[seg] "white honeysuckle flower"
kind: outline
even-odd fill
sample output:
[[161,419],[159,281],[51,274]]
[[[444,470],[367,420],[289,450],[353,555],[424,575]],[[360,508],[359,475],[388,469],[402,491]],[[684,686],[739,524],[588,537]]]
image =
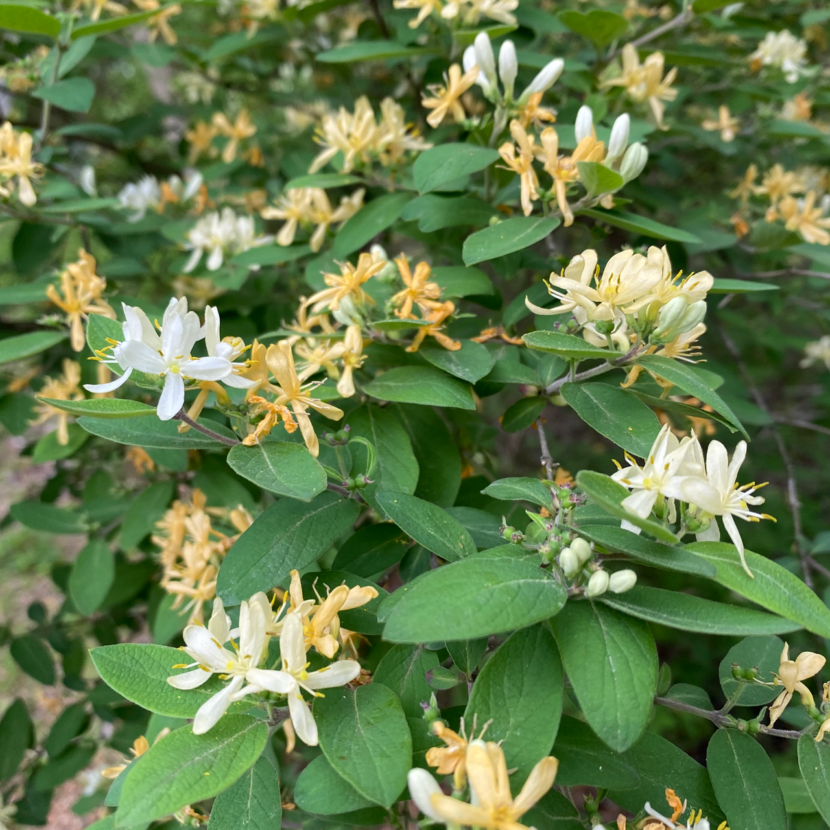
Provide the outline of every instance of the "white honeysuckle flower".
[[803,72],[806,62],[807,45],[805,41],[795,36],[786,29],[779,32],[768,32],[755,51],[749,57],[750,61],[765,66],[772,66],[779,67],[784,74],[785,80],[789,83],[795,83]]
[[411,798],[421,813],[433,821],[442,824],[447,823],[432,807],[432,796],[436,794],[443,795],[441,787],[431,773],[424,769],[414,768],[409,771],[407,778],[407,784]]
[[625,152],[628,145],[630,130],[630,117],[626,112],[617,117],[613,125],[608,145],[608,150],[605,162],[610,163],[622,156]]
[[204,337],[208,356],[227,360],[231,366],[231,373],[221,381],[227,386],[246,389],[255,386],[256,382],[246,378],[240,377],[238,373],[247,369],[249,365],[244,362],[234,362],[248,349],[240,337],[227,337],[221,340],[220,329],[220,318],[217,308],[208,305],[205,309]]
[[230,621],[224,611],[221,600],[217,598],[214,602],[214,609],[208,626],[188,625],[182,634],[185,642],[183,649],[194,661],[192,671],[169,677],[166,681],[176,689],[190,690],[200,687],[215,674],[231,681],[198,709],[193,724],[193,734],[204,734],[214,726],[232,703],[240,700],[248,694],[261,692],[262,688],[252,683],[247,676],[261,661],[268,642],[265,621],[260,604],[255,602],[241,602],[238,635],[240,644],[234,652],[223,646],[231,638]]
[[499,52],[499,77],[503,86],[506,98],[512,99],[514,90],[514,86],[518,71],[518,64],[516,52],[513,42],[509,40],[505,40],[501,46]]
[[337,661],[322,669],[312,672],[307,672],[308,662],[306,658],[305,638],[302,619],[295,612],[286,615],[280,636],[280,654],[283,668],[278,671],[273,670],[253,669],[247,673],[248,680],[263,689],[286,695],[291,720],[298,737],[310,747],[318,744],[317,726],[312,714],[302,696],[301,689],[315,696],[317,690],[345,685],[358,677],[360,673],[360,664],[353,660]]
[[547,91],[558,79],[561,75],[564,68],[564,60],[557,58],[552,60],[541,69],[523,92],[519,100],[523,103],[533,94]]
[[474,41],[474,51],[477,65],[481,71],[485,76],[491,87],[496,87],[498,82],[495,60],[491,42],[488,33],[481,31],[476,37]]
[[[462,57],[462,61],[463,69],[465,74],[471,70],[477,63],[476,53],[474,45],[470,45],[465,50]],[[492,87],[483,71],[480,70],[476,79],[475,83],[481,87],[485,95],[489,95]]]
[[128,184],[117,194],[121,209],[133,211],[132,215],[126,218],[128,222],[133,223],[141,221],[149,209],[156,209],[161,202],[162,195],[160,186],[155,176],[145,175],[135,183]]
[[[684,438],[682,442],[672,433],[670,425],[666,424],[662,428],[652,447],[648,457],[642,467],[628,453],[624,454],[630,466],[625,468],[620,467],[611,477],[632,491],[631,495],[622,500],[622,506],[629,512],[643,519],[648,518],[660,496],[669,499],[669,517],[673,522],[674,500],[684,498],[679,485],[684,472],[682,467],[687,455],[692,447],[692,438]],[[641,531],[626,521],[625,526],[637,534]]]
[[577,143],[581,142],[584,138],[591,136],[593,129],[593,113],[590,107],[583,105],[579,110],[575,122],[575,139]]
[[231,208],[226,207],[220,212],[214,211],[201,218],[188,233],[185,249],[193,251],[183,270],[187,274],[197,266],[206,251],[208,255],[206,266],[209,271],[216,271],[222,266],[225,256],[240,253],[273,241],[272,236],[257,236],[253,218],[245,216],[237,216]]
[[168,185],[174,196],[181,202],[186,202],[193,198],[201,189],[203,182],[203,176],[198,170],[192,169],[185,169],[183,179],[176,175],[172,175],[168,180]]
[[[682,499],[712,517],[720,517],[731,540],[737,549],[746,572],[752,576],[745,561],[745,550],[742,538],[735,522],[736,517],[746,521],[755,522],[773,517],[750,510],[750,505],[762,505],[766,499],[754,495],[755,490],[764,485],[757,485],[753,482],[742,487],[737,484],[738,472],[746,457],[747,445],[745,441],[739,442],[730,461],[724,444],[713,440],[709,445],[706,456],[705,477],[698,475],[688,476],[679,483]],[[717,540],[719,533],[716,522],[712,518],[708,529],[697,535],[700,540]]]
[[830,371],[830,335],[824,335],[817,340],[807,343],[804,348],[804,356],[799,364],[802,368],[807,368],[817,363],[823,363],[826,368]]
[[161,333],[161,349],[155,349],[141,340],[131,339],[121,344],[118,359],[121,366],[164,378],[164,384],[157,408],[157,416],[164,421],[174,418],[184,404],[185,387],[184,380],[223,381],[233,372],[233,366],[227,359],[219,357],[192,358],[191,353],[193,347],[202,334],[197,315],[190,311],[183,317],[176,313],[166,314]]

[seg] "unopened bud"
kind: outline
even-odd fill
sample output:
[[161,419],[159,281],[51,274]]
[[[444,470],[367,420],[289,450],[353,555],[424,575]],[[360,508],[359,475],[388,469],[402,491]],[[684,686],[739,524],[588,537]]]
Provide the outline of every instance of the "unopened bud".
[[481,72],[483,73],[491,87],[497,86],[497,80],[495,60],[490,39],[488,33],[481,31],[476,37],[474,43],[474,49],[476,62]]
[[733,663],[731,667],[731,671],[732,677],[736,680],[745,680],[744,669],[737,664]]
[[429,702],[423,702],[420,704],[424,713],[423,718],[427,723],[431,724],[440,718],[441,713],[438,704],[437,699],[434,693],[432,693]]
[[633,143],[626,151],[621,164],[619,173],[626,182],[634,180],[641,174],[648,160],[648,152],[644,145],[637,143]]
[[622,156],[625,151],[628,144],[630,131],[630,118],[628,114],[624,113],[615,120],[611,133],[608,146],[608,152],[605,161],[607,163],[611,162]]
[[708,307],[705,301],[701,300],[690,305],[679,326],[679,333],[690,331],[704,320]]
[[588,563],[593,556],[593,552],[589,543],[584,538],[575,538],[570,544],[570,548],[576,556],[580,566],[581,567]]
[[503,86],[506,98],[512,99],[513,95],[515,81],[518,71],[518,65],[515,47],[511,40],[505,40],[500,49],[499,54],[499,77]]
[[634,587],[637,581],[637,575],[633,570],[627,569],[615,572],[610,576],[608,589],[613,593],[618,594],[624,593]]
[[661,337],[665,336],[669,340],[674,339],[670,335],[677,327],[682,320],[689,306],[688,302],[684,296],[676,296],[660,309],[658,315],[658,326],[654,333],[656,336]]
[[590,598],[601,596],[609,589],[610,577],[607,571],[601,570],[597,570],[592,575],[589,580],[586,590],[586,595]]
[[602,335],[612,334],[615,326],[615,321],[605,320],[598,320],[595,324],[595,328],[598,333]]
[[581,567],[577,556],[570,547],[566,547],[559,553],[559,563],[562,570],[568,578],[572,578],[580,571]]
[[564,68],[564,61],[558,58],[551,61],[542,68],[524,91],[521,97],[521,102],[526,102],[529,97],[535,93],[544,92],[552,86],[560,76]]
[[585,138],[591,136],[593,129],[593,114],[591,108],[584,104],[578,111],[575,123],[575,137],[578,144]]

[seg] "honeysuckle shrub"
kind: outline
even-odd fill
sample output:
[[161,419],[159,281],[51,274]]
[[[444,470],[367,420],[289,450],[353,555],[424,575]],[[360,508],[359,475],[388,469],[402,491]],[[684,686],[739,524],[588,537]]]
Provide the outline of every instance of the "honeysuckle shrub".
[[[62,600],[4,608],[0,642],[27,683],[11,684],[0,723],[0,826],[58,825],[52,796],[76,778],[74,812],[99,829],[208,824],[211,829],[394,827],[806,830],[830,823],[830,726],[828,509],[830,202],[830,12],[822,2],[451,0],[129,1],[0,2],[3,61],[0,140],[0,380],[0,420],[14,501],[2,526],[3,546],[45,544],[56,550],[49,592]],[[44,714],[35,686],[41,683],[64,708]],[[13,454],[40,474],[14,484]]]

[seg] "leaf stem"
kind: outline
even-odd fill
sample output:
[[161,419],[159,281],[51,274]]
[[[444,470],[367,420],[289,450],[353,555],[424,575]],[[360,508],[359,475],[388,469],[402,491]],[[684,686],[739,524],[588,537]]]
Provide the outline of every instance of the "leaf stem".
[[223,444],[230,447],[234,447],[240,443],[239,441],[222,435],[204,426],[191,418],[185,412],[182,408],[174,417],[175,420],[179,420],[189,425],[190,427]]
[[[48,99],[44,99],[43,104],[38,148],[41,148],[45,143],[48,131],[51,111],[51,103]],[[59,68],[63,53],[63,48],[60,43],[56,43],[55,47],[56,51],[56,57],[52,68],[49,86],[54,85],[57,80]]]

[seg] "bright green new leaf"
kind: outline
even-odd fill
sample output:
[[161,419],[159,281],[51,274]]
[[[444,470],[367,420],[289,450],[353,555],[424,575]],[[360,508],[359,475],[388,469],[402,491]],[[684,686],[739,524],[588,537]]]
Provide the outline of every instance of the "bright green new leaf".
[[73,28],[71,35],[73,40],[88,36],[101,34],[119,30],[145,21],[161,13],[171,6],[162,6],[158,9],[113,17],[84,24]]
[[307,502],[327,488],[326,472],[305,446],[296,443],[275,441],[267,441],[250,447],[239,444],[232,448],[227,458],[228,466],[244,478],[253,482],[263,489],[280,496],[286,496]]
[[474,410],[475,406],[470,385],[430,367],[406,366],[392,368],[376,378],[363,388],[366,393],[380,400]]
[[556,217],[514,217],[470,235],[464,242],[462,254],[465,265],[474,265],[481,262],[495,259],[526,248],[544,239],[559,226],[560,220]]
[[580,181],[584,184],[589,194],[596,195],[615,192],[624,186],[625,181],[620,174],[598,162],[581,161],[577,163]]
[[0,6],[0,28],[18,32],[45,35],[54,38],[60,33],[61,23],[57,18],[29,5],[14,3],[5,3]]

